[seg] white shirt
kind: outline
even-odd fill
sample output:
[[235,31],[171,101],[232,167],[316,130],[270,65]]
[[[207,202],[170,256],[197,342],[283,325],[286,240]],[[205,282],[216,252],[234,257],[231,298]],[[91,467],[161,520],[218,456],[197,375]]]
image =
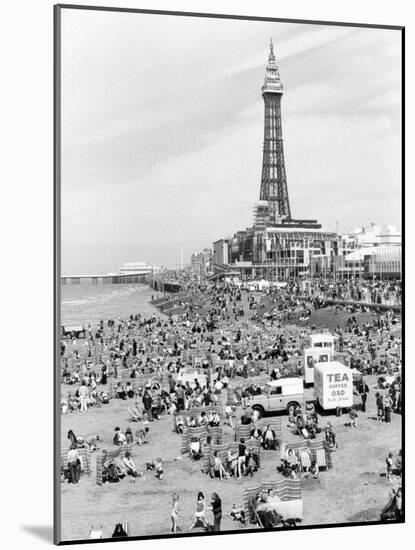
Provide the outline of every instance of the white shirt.
[[118,432],[118,440],[120,444],[125,444],[127,443],[125,435],[121,432]]
[[70,449],[68,452],[68,462],[75,462],[79,457],[78,451],[75,449]]

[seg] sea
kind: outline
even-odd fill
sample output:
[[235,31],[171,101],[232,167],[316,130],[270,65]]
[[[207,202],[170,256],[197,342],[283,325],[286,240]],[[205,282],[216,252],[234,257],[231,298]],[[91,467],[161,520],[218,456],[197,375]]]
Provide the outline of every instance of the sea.
[[119,284],[87,285],[81,284],[79,285],[61,285],[61,325],[72,325],[76,324],[83,325],[90,323],[94,326],[101,320],[124,318],[141,313],[145,318],[154,314],[159,316],[160,312],[151,304],[151,298],[161,297],[163,294],[155,291],[146,284]]

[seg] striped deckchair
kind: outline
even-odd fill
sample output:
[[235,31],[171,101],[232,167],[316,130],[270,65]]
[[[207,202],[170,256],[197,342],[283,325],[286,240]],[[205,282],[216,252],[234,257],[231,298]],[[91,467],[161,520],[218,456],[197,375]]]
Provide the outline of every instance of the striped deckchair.
[[182,434],[181,449],[182,454],[186,454],[190,452],[190,444],[192,439],[196,438],[204,443],[209,435],[213,444],[222,444],[223,436],[223,431],[221,426],[217,427],[202,427],[193,427],[185,428]]
[[301,452],[305,450],[309,450],[312,459],[315,459],[319,467],[319,468],[330,469],[332,466],[332,454],[328,443],[324,440],[304,440],[300,442],[290,443],[285,443],[281,448],[281,458],[284,457],[286,449],[291,448],[295,451],[301,462]]
[[132,452],[133,444],[128,444],[130,445],[125,445],[108,450],[104,449],[97,455],[96,472],[96,484],[102,486],[103,482],[103,465],[105,460],[118,457],[122,459],[127,451]]
[[244,510],[248,523],[253,523],[255,518],[254,510],[250,505],[250,501],[258,496],[259,493],[273,489],[282,501],[295,500],[301,500],[301,480],[286,479],[278,481],[268,481],[251,488],[246,489],[243,494],[243,504]]
[[173,430],[176,431],[177,423],[177,416],[182,416],[184,420],[185,426],[187,426],[187,423],[190,418],[195,417],[197,420],[203,411],[207,414],[214,413],[218,413],[221,423],[223,419],[224,413],[222,405],[216,405],[218,406],[198,407],[193,407],[184,411],[180,411],[173,414]]
[[245,424],[237,424],[235,428],[235,440],[239,443],[242,438],[244,438],[246,442],[250,437],[251,432],[254,428],[254,424],[243,425]]
[[311,459],[310,454],[307,450],[303,449],[304,450],[299,450],[299,456],[301,467],[302,472],[307,471],[308,471],[311,466]]
[[329,443],[325,440],[310,440],[309,443],[310,449],[313,457],[316,461],[320,468],[331,469],[332,467],[332,452]]
[[[228,442],[230,443],[218,444],[211,444],[208,448],[203,458],[201,471],[207,474],[210,470],[210,457],[215,451],[221,459],[226,468],[228,464],[228,451],[234,452],[239,450],[239,442]],[[258,457],[258,468],[261,464],[261,447],[260,443],[256,440],[250,440],[245,443],[248,450],[252,449]]]

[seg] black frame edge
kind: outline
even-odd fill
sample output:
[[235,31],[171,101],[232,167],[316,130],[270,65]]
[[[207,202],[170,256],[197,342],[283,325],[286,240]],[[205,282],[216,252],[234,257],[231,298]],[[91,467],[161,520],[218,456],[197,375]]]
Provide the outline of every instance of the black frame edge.
[[[54,28],[53,35],[54,58],[53,65],[53,87],[54,91],[53,110],[53,157],[53,202],[54,206],[53,217],[54,238],[53,242],[54,290],[53,318],[54,328],[54,360],[53,373],[54,395],[53,404],[54,438],[53,446],[54,452],[54,508],[53,543],[58,546],[84,544],[189,538],[198,537],[290,531],[298,531],[333,528],[365,526],[397,525],[406,523],[405,504],[405,466],[406,462],[405,449],[405,348],[406,334],[405,311],[405,246],[406,238],[405,215],[405,60],[405,26],[326,21],[232,15],[209,13],[166,11],[158,10],[65,4],[54,4],[53,9]],[[402,389],[403,396],[401,424],[402,447],[404,458],[402,470],[402,489],[403,493],[402,506],[403,513],[401,521],[384,521],[380,520],[329,524],[321,524],[273,529],[249,529],[226,531],[218,533],[184,533],[173,535],[167,534],[143,536],[131,536],[126,538],[82,539],[61,541],[60,436],[60,379],[58,375],[58,366],[60,362],[60,348],[58,344],[60,335],[60,285],[61,267],[60,256],[61,248],[60,217],[61,195],[61,21],[62,9],[71,9],[194,17],[288,23],[367,28],[401,31],[401,98],[402,102],[401,121],[401,136],[402,140],[401,151],[401,210],[402,244]]]
[[54,271],[53,278],[54,303],[53,320],[54,328],[53,367],[53,383],[54,387],[53,414],[54,440],[53,444],[54,460],[53,485],[54,489],[53,530],[53,543],[56,545],[61,543],[61,498],[60,475],[60,435],[61,427],[59,406],[60,386],[60,379],[58,375],[59,356],[60,352],[58,343],[59,339],[60,315],[60,251],[61,247],[60,228],[61,159],[61,9],[60,5],[53,5],[53,41],[54,45],[53,60],[53,88],[54,92],[53,105],[53,151],[54,155],[53,166],[53,224],[54,228],[53,249],[53,267]]

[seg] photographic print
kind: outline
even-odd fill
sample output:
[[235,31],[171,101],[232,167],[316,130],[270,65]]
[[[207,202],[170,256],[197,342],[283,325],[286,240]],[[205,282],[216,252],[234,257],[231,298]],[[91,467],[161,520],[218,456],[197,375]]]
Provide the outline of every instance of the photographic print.
[[404,522],[404,419],[402,233],[403,28],[397,27],[55,5],[55,543],[206,535]]

